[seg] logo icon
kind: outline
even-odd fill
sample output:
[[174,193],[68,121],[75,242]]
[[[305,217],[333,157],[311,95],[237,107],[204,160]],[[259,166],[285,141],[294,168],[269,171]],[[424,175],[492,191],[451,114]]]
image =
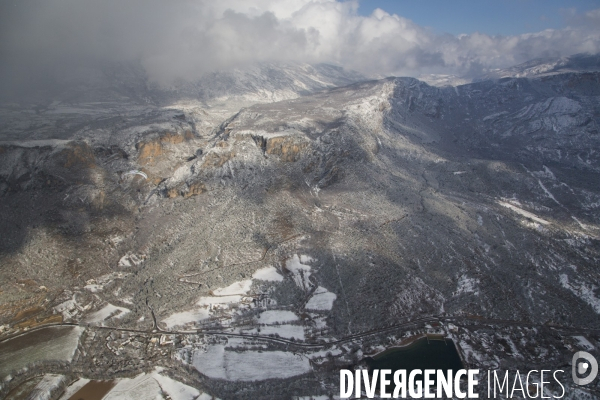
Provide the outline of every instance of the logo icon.
[[598,364],[596,359],[590,353],[583,351],[579,351],[574,354],[572,360],[572,377],[575,384],[580,385],[586,385],[592,382],[596,377],[598,373]]

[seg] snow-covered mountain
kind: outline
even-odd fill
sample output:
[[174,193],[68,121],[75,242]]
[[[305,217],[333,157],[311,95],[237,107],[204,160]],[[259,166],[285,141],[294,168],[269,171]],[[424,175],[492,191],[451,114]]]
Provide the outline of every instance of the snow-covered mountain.
[[561,57],[536,59],[508,68],[492,71],[476,79],[478,81],[507,78],[531,78],[571,72],[579,73],[580,72],[595,72],[600,71],[600,54],[594,54],[583,53],[565,57]]
[[[560,369],[582,342],[596,353],[600,319],[600,186],[600,74],[578,56],[562,65],[537,62],[513,69],[530,77],[504,77],[452,87],[434,87],[411,77],[347,83],[361,77],[329,66],[262,66],[216,74],[202,83],[182,84],[163,91],[152,102],[68,103],[63,98],[40,108],[4,106],[0,165],[0,282],[8,282],[0,290],[0,336],[52,323],[75,332],[70,371],[93,371],[103,379],[133,375],[156,366],[168,366],[170,376],[220,398],[252,398],[333,395],[338,388],[340,366],[364,366],[364,357],[427,333],[443,334],[457,342],[463,362],[471,368]],[[13,348],[4,391],[29,377],[18,346]],[[573,399],[583,392],[564,382]],[[38,368],[58,368],[45,357]]]
[[440,87],[465,85],[470,83],[507,78],[534,78],[566,73],[596,72],[600,71],[600,55],[596,54],[583,53],[565,57],[543,58],[531,60],[521,64],[507,68],[493,70],[481,75],[475,76],[464,76],[436,74],[419,75],[418,79],[432,86]]

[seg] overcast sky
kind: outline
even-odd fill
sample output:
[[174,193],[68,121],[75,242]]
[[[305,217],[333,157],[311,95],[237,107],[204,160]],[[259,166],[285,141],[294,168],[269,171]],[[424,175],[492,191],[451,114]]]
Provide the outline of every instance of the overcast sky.
[[[468,1],[421,1],[417,2],[308,0],[27,0],[0,0],[0,79],[5,82],[27,81],[57,71],[65,73],[76,67],[100,65],[104,63],[137,60],[144,66],[151,78],[165,84],[176,78],[193,79],[208,71],[259,61],[280,61],[329,62],[369,74],[417,76],[424,73],[476,74],[486,69],[505,67],[539,57],[563,56],[581,52],[600,52],[600,7],[593,9],[594,2],[563,2],[564,8],[556,1],[511,0],[504,2]],[[477,25],[468,20],[495,21]],[[507,4],[525,4],[525,7],[508,7]],[[422,3],[429,4],[429,13]]]

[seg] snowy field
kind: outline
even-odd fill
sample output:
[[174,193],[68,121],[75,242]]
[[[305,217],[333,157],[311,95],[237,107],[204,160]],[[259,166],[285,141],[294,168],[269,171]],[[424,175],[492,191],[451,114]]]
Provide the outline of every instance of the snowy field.
[[[173,400],[183,400],[212,399],[212,397],[194,388],[172,379],[162,374],[163,369],[158,367],[150,373],[143,373],[133,378],[125,378],[116,380],[116,385],[102,398],[105,400],[124,400],[147,399],[160,399],[169,398]],[[60,398],[60,400],[67,400],[78,394],[78,391],[84,388],[90,381],[89,379],[81,378],[69,386]]]
[[258,319],[258,323],[267,325],[277,323],[282,323],[296,321],[299,319],[297,315],[291,311],[281,310],[268,310],[270,311],[265,311],[259,314]]
[[193,310],[173,314],[167,318],[161,321],[166,325],[167,329],[172,329],[176,327],[182,327],[188,324],[204,320],[209,318],[210,316],[209,312],[207,308],[202,308]]
[[12,370],[18,370],[33,362],[49,360],[68,361],[72,359],[78,344],[80,336],[85,328],[75,327],[51,327],[28,333],[7,341],[0,344],[0,376],[5,376]]
[[277,325],[260,327],[260,332],[256,329],[250,332],[255,333],[259,333],[263,336],[275,335],[284,338],[288,339],[305,340],[305,335],[303,327],[298,325],[287,325]]
[[333,302],[336,300],[337,296],[323,287],[319,286],[306,304],[305,308],[309,310],[331,310],[333,306]]
[[221,345],[208,346],[207,352],[195,351],[193,357],[193,365],[201,373],[211,378],[235,381],[251,381],[278,378],[288,378],[306,373],[311,370],[309,361],[306,357],[288,352],[276,351],[266,351],[262,352],[254,351],[237,352],[225,350],[225,346]]

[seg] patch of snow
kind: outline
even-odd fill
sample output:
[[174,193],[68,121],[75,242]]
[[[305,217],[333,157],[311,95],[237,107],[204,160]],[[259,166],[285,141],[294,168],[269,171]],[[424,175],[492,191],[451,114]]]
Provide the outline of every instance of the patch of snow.
[[215,397],[212,396],[206,393],[202,393],[201,395],[196,398],[196,400],[220,400],[219,398]]
[[62,314],[64,321],[68,321],[80,311],[77,303],[75,300],[75,295],[73,298],[62,303],[61,303],[54,307],[54,311],[58,313]]
[[465,360],[468,362],[472,361],[481,362],[482,360],[481,356],[467,343],[466,342],[461,340],[459,343],[460,348],[463,350]]
[[579,284],[570,282],[568,276],[565,274],[561,274],[559,277],[559,281],[563,287],[569,290],[578,297],[584,301],[592,307],[596,313],[600,314],[600,300],[595,296],[596,286],[592,284],[585,284],[583,283]]
[[538,217],[534,214],[524,210],[509,203],[501,201],[497,202],[504,207],[508,208],[523,216],[539,223],[543,225],[547,225],[551,222],[545,220]]
[[129,253],[120,258],[118,265],[119,267],[126,268],[140,265],[143,261],[144,261],[145,257],[144,255],[138,255],[130,253]]
[[588,225],[584,224],[580,221],[574,216],[571,216],[572,218],[573,219],[578,223],[581,228],[586,230],[590,227]]
[[270,326],[265,326],[260,328],[260,334],[264,336],[273,334],[283,338],[291,339],[292,338],[299,340],[305,340],[305,335],[303,327],[298,325],[274,325]]
[[538,179],[538,183],[539,185],[550,199],[551,199],[556,203],[561,206],[563,206],[562,205],[543,184],[541,181],[541,180]]
[[119,245],[124,239],[124,237],[118,235],[114,235],[109,238],[110,242],[115,246]]
[[200,396],[200,392],[196,389],[180,382],[174,380],[166,376],[161,375],[158,371],[154,371],[151,375],[156,381],[160,386],[163,392],[169,396],[173,400],[193,400]]
[[313,360],[319,358],[323,358],[327,357],[328,354],[331,354],[333,356],[337,356],[342,354],[342,350],[338,348],[333,348],[331,349],[326,349],[314,352],[307,354],[307,358],[308,357]]
[[589,340],[582,336],[573,336],[574,340],[575,338],[579,344],[579,346],[586,350],[593,350],[596,348],[595,347]]
[[246,280],[244,281],[236,282],[225,288],[219,288],[214,290],[213,293],[216,296],[242,295],[245,295],[250,289],[252,284],[252,280]]
[[327,327],[327,322],[325,317],[321,315],[310,313],[311,317],[314,323],[315,328],[319,329],[323,329]]
[[209,318],[209,312],[207,308],[202,308],[193,310],[181,312],[173,314],[160,322],[166,323],[167,329],[171,329],[175,327],[182,327],[188,324],[193,323]]
[[509,113],[506,111],[502,111],[504,112],[500,112],[489,115],[483,118],[483,121],[487,121],[490,120],[495,119],[500,116],[507,114]]
[[114,318],[120,319],[131,311],[127,308],[115,306],[109,303],[101,309],[88,315],[83,322],[90,323],[98,323],[102,324],[106,320]]
[[283,281],[283,276],[279,273],[275,267],[271,266],[263,268],[256,271],[252,276],[253,279],[265,281],[274,281],[278,282]]
[[574,114],[578,113],[581,109],[581,105],[577,101],[570,99],[566,97],[558,97],[553,99],[550,106],[547,111],[548,114]]
[[201,297],[196,304],[200,306],[206,307],[219,306],[225,306],[229,304],[239,303],[243,298],[245,296],[239,295],[230,295],[228,296],[209,296]]
[[305,263],[313,262],[315,260],[309,256],[305,255],[300,255],[300,262]]
[[[85,329],[82,327],[57,327],[44,328],[37,331],[26,333],[15,338],[0,343],[0,377],[5,375],[12,370],[18,370],[23,368],[32,363],[49,360],[64,361],[71,361],[75,354],[81,335]],[[31,335],[35,337],[36,341],[27,347],[13,346],[11,341],[16,340],[18,344],[25,335]]]
[[118,272],[107,274],[94,279],[89,279],[86,283],[85,289],[89,290],[93,293],[95,293],[103,290],[106,285],[112,282],[116,279],[121,279],[130,275],[130,273]]
[[543,165],[544,171],[545,172],[544,176],[553,180],[556,180],[556,176],[553,173],[547,166]]
[[[311,287],[309,279],[311,267],[308,265],[302,264],[299,256],[295,254],[292,258],[286,260],[286,266],[287,270],[291,272],[293,276],[294,281],[301,289],[306,290]],[[308,256],[307,258],[302,258],[306,261],[311,260]]]
[[297,315],[291,311],[279,310],[271,310],[269,311],[265,311],[260,314],[258,318],[258,324],[270,324],[295,321],[299,319]]
[[212,292],[212,296],[201,296],[195,304],[200,307],[191,310],[173,314],[160,322],[167,324],[167,329],[194,323],[209,318],[213,309],[218,308],[228,308],[230,304],[240,304],[250,290],[253,281],[250,279],[245,281],[236,282],[224,288],[220,288],[216,289]]
[[102,291],[103,287],[103,285],[92,284],[88,284],[83,287],[93,293],[96,293]]
[[65,381],[65,377],[62,375],[56,375],[48,374],[43,376],[42,380],[37,384],[29,395],[27,399],[36,400],[49,400],[53,397],[52,392],[58,388]]
[[252,280],[246,280],[244,281],[236,282],[224,288],[220,288],[216,289],[212,292],[213,296],[204,296],[200,298],[196,304],[201,306],[205,306],[211,307],[215,305],[224,305],[241,302],[242,300],[250,290],[252,284]]
[[227,351],[223,345],[214,345],[208,347],[206,351],[195,351],[193,357],[193,366],[201,373],[211,378],[235,381],[253,381],[271,379],[282,379],[304,374],[311,371],[309,360],[301,355],[280,351],[247,351],[243,352]]
[[150,375],[143,373],[132,379],[128,378],[119,379],[115,386],[102,400],[123,400],[146,399],[158,399],[162,398],[161,393],[161,388],[157,381]]
[[205,394],[192,387],[179,382],[161,374],[164,368],[156,367],[154,371],[150,373],[143,373],[132,379],[128,378],[119,379],[117,383],[103,399],[108,400],[163,399],[165,395],[173,400],[190,400],[207,398]]
[[470,278],[464,274],[459,277],[457,284],[457,289],[454,295],[459,295],[465,293],[473,293],[478,296],[479,292],[476,288],[479,283],[479,279]]
[[333,306],[333,302],[337,299],[337,295],[320,286],[315,290],[313,295],[309,300],[305,306],[306,309],[313,310],[331,310]]

